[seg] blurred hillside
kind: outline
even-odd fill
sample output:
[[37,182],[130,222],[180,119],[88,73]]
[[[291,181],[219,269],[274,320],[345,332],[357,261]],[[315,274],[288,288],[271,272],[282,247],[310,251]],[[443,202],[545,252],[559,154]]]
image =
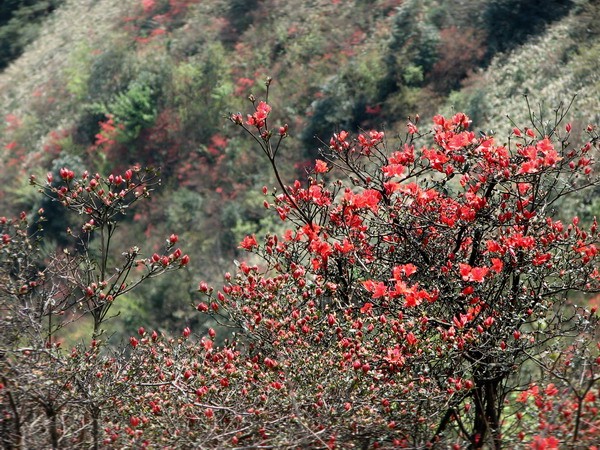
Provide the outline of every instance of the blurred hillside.
[[[10,0],[0,7],[0,64],[0,153],[0,205],[3,215],[46,208],[48,248],[64,245],[64,230],[75,218],[60,216],[27,185],[31,172],[42,177],[65,166],[77,171],[112,173],[134,164],[160,166],[164,182],[148,209],[132,211],[117,247],[177,232],[193,260],[187,273],[147,287],[123,306],[122,325],[128,328],[130,318],[167,328],[193,322],[190,306],[198,279],[218,280],[237,255],[237,243],[248,233],[263,233],[277,226],[275,218],[263,212],[261,185],[274,185],[270,171],[255,146],[225,119],[226,113],[248,110],[247,94],[263,95],[266,76],[273,77],[271,102],[276,123],[289,123],[291,135],[281,159],[288,181],[299,175],[316,154],[321,141],[337,129],[385,128],[391,146],[395,135],[404,133],[407,118],[418,113],[427,122],[435,114],[462,110],[472,117],[475,129],[505,133],[515,124],[528,125],[527,98],[537,119],[545,120],[561,103],[568,104],[576,94],[569,116],[575,128],[600,121],[600,0],[317,0],[298,2],[279,0],[76,0],[37,2]],[[581,215],[599,209],[596,198],[582,199]]]

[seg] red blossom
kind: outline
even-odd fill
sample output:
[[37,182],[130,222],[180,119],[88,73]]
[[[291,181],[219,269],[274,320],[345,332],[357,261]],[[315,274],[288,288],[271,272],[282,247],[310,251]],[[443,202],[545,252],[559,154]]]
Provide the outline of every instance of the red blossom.
[[239,246],[239,247],[248,251],[250,251],[259,246],[258,245],[255,235],[247,235],[242,241]]
[[327,163],[324,161],[317,159],[315,165],[315,170],[314,168],[315,173],[319,174],[320,173],[326,173],[329,169]]
[[489,271],[489,268],[485,267],[471,267],[469,264],[459,263],[460,272],[461,276],[464,281],[483,282],[485,278]]
[[551,436],[549,437],[535,436],[530,446],[531,450],[559,450],[559,441],[555,438]]

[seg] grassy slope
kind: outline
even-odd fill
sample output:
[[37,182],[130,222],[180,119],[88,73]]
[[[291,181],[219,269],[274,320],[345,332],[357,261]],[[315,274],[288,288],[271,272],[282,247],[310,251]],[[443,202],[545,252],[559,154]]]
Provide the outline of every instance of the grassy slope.
[[528,96],[529,101],[538,117],[540,108],[546,115],[562,103],[566,105],[576,96],[569,117],[576,127],[600,122],[600,65],[600,26],[597,21],[599,6],[582,2],[568,17],[550,26],[544,34],[535,38],[507,55],[498,55],[486,70],[479,72],[465,81],[466,87],[450,96],[448,104],[457,109],[470,110],[479,120],[478,126],[485,130],[508,131],[512,126],[507,116],[520,126],[527,125],[529,120],[524,95]]

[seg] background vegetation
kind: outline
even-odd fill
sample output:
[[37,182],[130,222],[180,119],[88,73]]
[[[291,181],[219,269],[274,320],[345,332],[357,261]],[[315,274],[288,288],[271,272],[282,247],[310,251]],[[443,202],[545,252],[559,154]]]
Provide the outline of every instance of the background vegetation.
[[[256,149],[223,119],[228,112],[244,111],[247,94],[264,94],[264,78],[274,77],[272,103],[280,121],[289,123],[290,139],[281,163],[285,178],[302,172],[332,131],[385,128],[388,137],[403,133],[408,117],[417,114],[427,120],[436,112],[465,111],[474,121],[474,129],[491,131],[527,121],[524,93],[541,120],[559,104],[577,96],[569,114],[576,130],[599,120],[600,3],[596,0],[494,0],[458,1],[377,0],[289,2],[281,0],[146,0],[125,2],[114,0],[12,1],[0,6],[0,116],[0,183],[0,209],[4,216],[46,207],[46,251],[66,243],[64,231],[72,219],[39,199],[27,182],[29,174],[57,173],[61,167],[115,174],[132,164],[159,166],[164,182],[150,203],[128,216],[120,247],[138,236],[179,234],[188,244],[191,260],[188,270],[140,287],[122,307],[118,331],[127,335],[142,322],[151,327],[173,332],[188,324],[200,332],[204,326],[191,311],[198,277],[215,281],[231,267],[239,242],[247,233],[264,233],[278,224],[261,212],[260,186],[275,182]],[[600,209],[595,195],[562,207],[589,219]]]

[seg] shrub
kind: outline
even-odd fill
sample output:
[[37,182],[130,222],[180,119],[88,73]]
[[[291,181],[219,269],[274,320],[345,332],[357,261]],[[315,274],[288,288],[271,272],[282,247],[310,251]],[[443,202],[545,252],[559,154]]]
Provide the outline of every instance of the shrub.
[[[133,204],[148,197],[159,181],[156,173],[131,168],[121,174],[104,177],[83,172],[79,177],[70,169],[62,167],[56,180],[51,172],[44,183],[33,176],[30,180],[47,198],[86,219],[78,227],[67,229],[72,244],[44,259],[39,251],[40,238],[44,219],[40,216],[37,226],[30,226],[25,212],[16,219],[0,218],[0,325],[3,331],[0,340],[0,408],[2,415],[1,439],[4,447],[51,448],[77,446],[98,448],[100,436],[99,420],[107,402],[113,401],[122,390],[122,373],[111,372],[115,360],[100,354],[108,337],[105,327],[115,303],[137,286],[149,279],[186,266],[190,258],[174,247],[178,239],[174,234],[168,238],[164,253],[144,258],[140,248],[134,245],[119,252],[111,248],[121,215],[125,214]],[[64,353],[61,348],[62,341],[73,323],[81,323],[82,318],[92,322],[91,335],[86,337],[87,348]]]
[[[3,343],[3,439],[11,445],[28,441],[38,447],[177,448],[267,447],[272,448],[546,448],[593,445],[597,436],[600,361],[597,312],[577,305],[573,293],[600,292],[597,221],[585,229],[577,217],[563,223],[552,215],[558,201],[600,184],[592,168],[600,138],[595,127],[587,127],[588,139],[581,147],[568,144],[572,125],[561,125],[567,111],[559,111],[551,129],[537,123],[514,129],[503,145],[492,136],[474,134],[467,115],[435,116],[431,132],[421,132],[419,121],[409,122],[404,139],[390,149],[383,132],[372,130],[353,136],[343,130],[333,135],[303,182],[284,183],[277,161],[288,135],[288,125],[272,125],[271,106],[252,97],[251,114],[230,116],[260,147],[274,173],[278,189],[264,188],[265,204],[289,228],[279,235],[246,236],[239,245],[253,259],[237,263],[236,274],[225,274],[223,287],[215,289],[203,281],[197,286],[202,299],[195,308],[236,331],[223,337],[211,329],[197,340],[187,326],[179,337],[169,338],[141,327],[125,349],[110,352],[101,345],[98,325],[92,342],[65,355],[40,327],[13,327],[19,337]],[[83,259],[83,272],[74,280],[86,279],[73,299],[94,317],[105,318],[107,310],[101,293],[119,286],[118,279],[131,268],[131,250],[123,255],[127,264],[106,283],[89,284],[95,273],[109,273]],[[47,188],[66,206],[76,209],[122,182],[86,176],[76,181],[66,168],[59,173],[66,183],[62,188]],[[9,294],[0,298],[11,306],[31,297],[36,305],[47,296],[36,296],[37,285],[13,281],[10,274],[2,278]],[[138,260],[148,277],[182,266],[183,257],[169,252]],[[103,217],[92,216],[83,227],[98,232]],[[18,306],[4,320],[30,310]],[[8,231],[2,248],[10,248],[13,233]],[[26,333],[47,338],[32,341]],[[41,423],[47,433],[34,433]]]
[[[334,134],[305,182],[282,183],[275,160],[287,135],[287,126],[269,126],[270,105],[256,101],[251,115],[232,114],[231,120],[245,129],[259,143],[279,181],[278,191],[264,203],[291,227],[280,236],[270,235],[261,242],[251,234],[239,245],[259,257],[257,265],[241,262],[236,276],[227,275],[220,291],[201,283],[199,288],[208,298],[197,307],[227,321],[240,332],[232,342],[217,348],[212,333],[202,339],[200,347],[160,376],[177,380],[172,390],[152,391],[167,406],[180,405],[190,422],[181,435],[207,446],[252,446],[333,448],[424,447],[493,448],[594,442],[598,371],[597,321],[596,313],[577,306],[567,293],[599,291],[597,222],[584,231],[576,217],[567,225],[549,215],[558,199],[599,184],[590,167],[599,137],[591,126],[588,143],[574,149],[567,143],[571,126],[559,130],[561,115],[546,137],[531,128],[515,128],[506,146],[469,131],[469,119],[463,114],[434,118],[433,141],[426,143],[415,122],[409,124],[406,140],[389,151],[382,132],[372,131],[353,137],[344,131]],[[139,435],[167,446],[179,441],[158,434],[167,422],[153,417]],[[141,359],[157,346],[149,342],[137,350]],[[531,417],[530,396],[543,414]],[[144,385],[150,385],[157,375],[143,372]],[[565,412],[563,418],[549,415],[553,407]],[[348,182],[334,179],[343,174]]]

